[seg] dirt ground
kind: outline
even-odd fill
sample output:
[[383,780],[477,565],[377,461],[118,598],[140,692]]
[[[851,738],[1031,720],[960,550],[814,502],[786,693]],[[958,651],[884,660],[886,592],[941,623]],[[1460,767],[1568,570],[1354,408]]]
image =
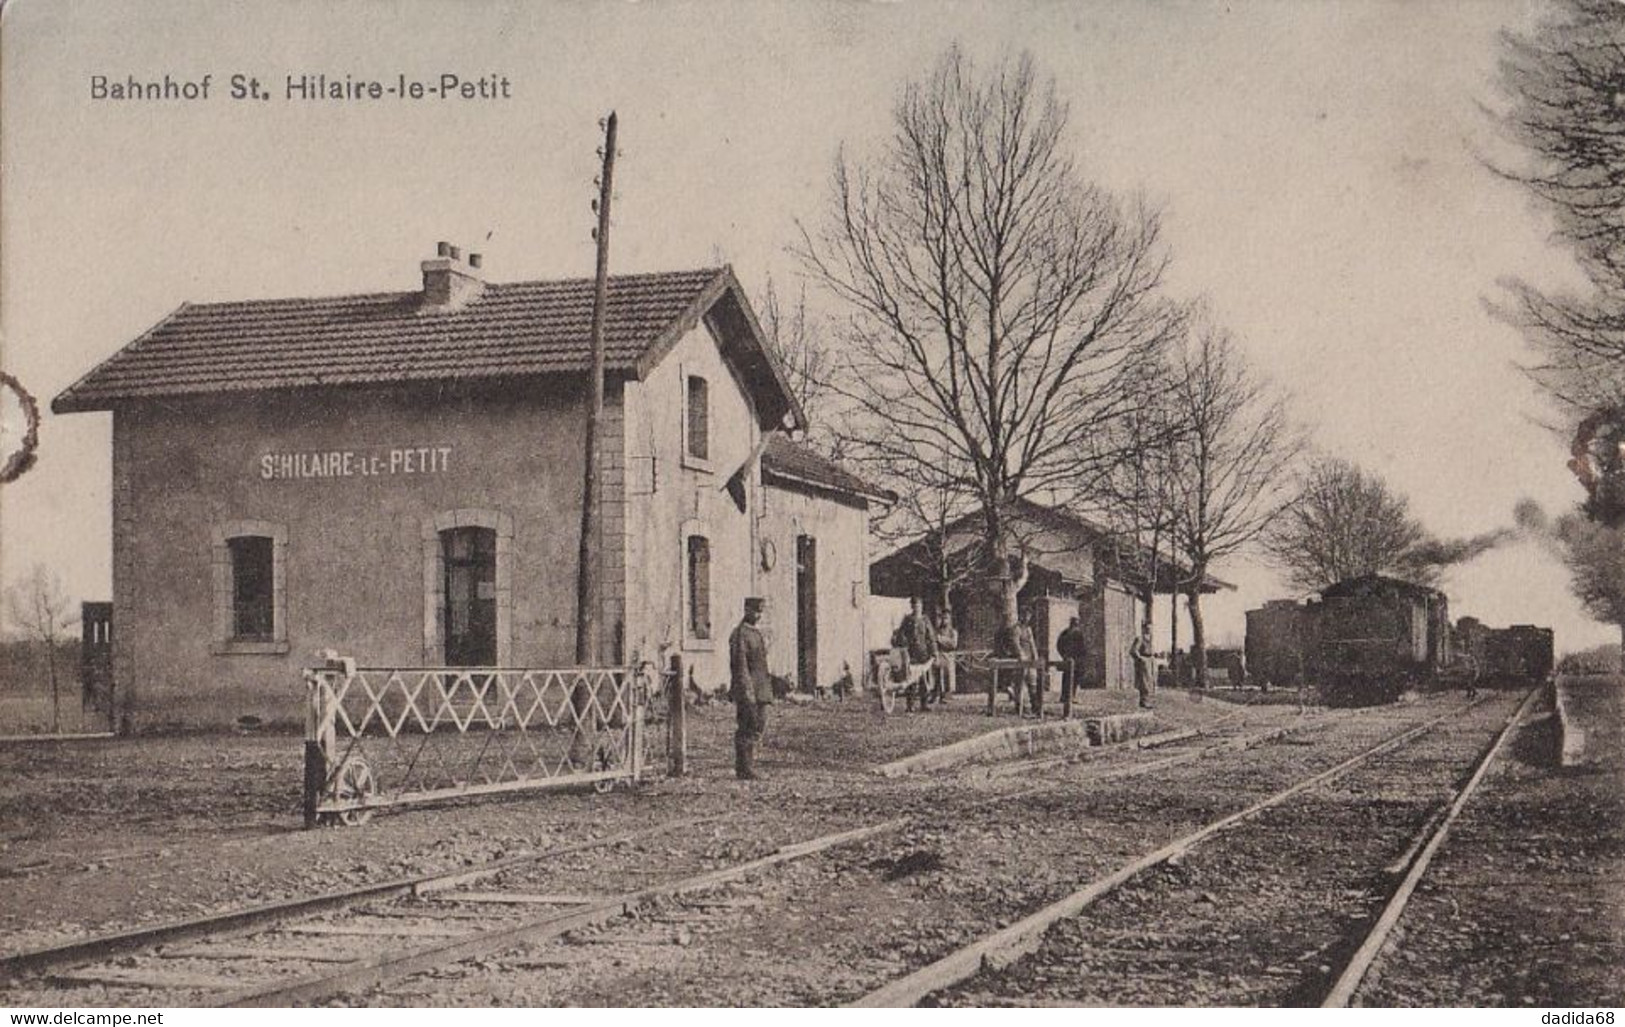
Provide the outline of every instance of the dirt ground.
[[[444,967],[333,1000],[344,1004],[803,1004],[845,1002],[1194,828],[1346,757],[1408,725],[1460,709],[1460,696],[1427,696],[1361,712],[1270,706],[1242,709],[1212,697],[1165,691],[1157,698],[1164,729],[1240,717],[1215,730],[1275,740],[1131,777],[1118,772],[1165,755],[1131,746],[1092,751],[1090,759],[1021,769],[1036,780],[953,770],[886,780],[869,768],[901,756],[1023,721],[981,716],[982,697],[960,696],[944,711],[883,716],[871,702],[780,704],[772,712],[762,767],[765,780],[739,783],[731,778],[733,708],[726,703],[691,710],[691,776],[604,795],[574,790],[383,813],[363,827],[301,831],[297,815],[300,738],[274,735],[147,738],[78,745],[36,745],[0,751],[0,930],[10,951],[98,931],[443,869],[664,824],[666,833],[538,864],[493,886],[609,895],[661,877],[719,868],[816,836],[907,815],[907,826],[882,836],[782,865],[671,909],[659,906],[552,943]],[[1421,953],[1389,989],[1369,999],[1401,1005],[1570,1003],[1619,994],[1619,769],[1553,771],[1539,723],[1521,733],[1506,766],[1486,782],[1482,826],[1457,838],[1462,888],[1417,898],[1433,900],[1398,951]],[[1381,768],[1347,786],[1360,801],[1344,812],[1365,824],[1391,812],[1410,824],[1426,817],[1431,800],[1371,805]],[[1589,716],[1613,719],[1593,740],[1597,751],[1618,752],[1619,689],[1588,694]],[[1228,983],[1193,989],[1183,980],[1137,999],[1162,1004],[1235,1000]],[[1122,949],[1157,943],[1132,888],[1116,900],[1123,905]],[[1458,758],[1430,757],[1426,744],[1464,749],[1480,744],[1463,733],[1437,735],[1407,757],[1448,777]],[[1257,854],[1229,861],[1222,844],[1208,854],[1220,871],[1256,882]],[[1080,713],[1124,712],[1134,697],[1092,693]],[[1485,725],[1517,701],[1492,695],[1473,723]],[[652,732],[652,762],[663,765],[659,728]],[[1332,888],[1333,904],[1351,901],[1347,886]],[[1250,902],[1252,884],[1239,883],[1237,901]],[[1324,825],[1334,843],[1351,829]]]
[[1547,712],[1528,723],[1503,758],[1504,770],[1489,776],[1454,828],[1407,910],[1388,957],[1377,965],[1378,982],[1369,993],[1368,1005],[1625,1006],[1625,679],[1597,677],[1568,681],[1587,740],[1582,766],[1555,769],[1556,719]]
[[[650,729],[651,782],[599,796],[582,790],[534,792],[383,813],[363,827],[304,831],[299,812],[303,739],[285,734],[202,734],[8,746],[0,754],[0,927],[7,950],[18,950],[93,933],[454,867],[678,819],[727,812],[757,817],[764,837],[781,844],[866,822],[880,792],[901,796],[930,782],[884,783],[869,772],[875,764],[1014,724],[1029,723],[1008,714],[984,717],[982,696],[962,695],[926,714],[882,713],[873,698],[774,705],[760,767],[768,780],[747,785],[731,779],[733,706],[718,702],[690,709],[690,777],[678,781],[661,778],[665,752],[662,724]],[[1168,727],[1202,723],[1229,714],[1234,707],[1168,693],[1157,716]],[[1133,693],[1088,692],[1077,704],[1079,717],[1134,709]]]

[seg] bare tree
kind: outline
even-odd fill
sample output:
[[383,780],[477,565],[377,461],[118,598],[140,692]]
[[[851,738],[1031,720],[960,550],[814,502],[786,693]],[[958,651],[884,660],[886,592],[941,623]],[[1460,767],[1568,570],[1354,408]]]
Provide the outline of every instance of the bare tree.
[[1192,655],[1198,687],[1207,686],[1206,640],[1201,604],[1201,586],[1211,566],[1252,546],[1268,530],[1294,495],[1290,470],[1302,453],[1302,438],[1289,419],[1285,395],[1261,378],[1237,349],[1229,332],[1204,323],[1181,351],[1173,381],[1173,409],[1183,429],[1171,442],[1172,527],[1177,546],[1190,565],[1188,608],[1192,630]]
[[1414,565],[1409,555],[1428,538],[1424,527],[1410,515],[1407,499],[1391,490],[1383,480],[1342,459],[1319,459],[1309,468],[1300,489],[1262,538],[1266,553],[1280,567],[1293,587],[1305,592],[1318,591],[1341,580],[1366,574],[1386,573],[1427,584],[1437,572]]
[[1524,168],[1496,170],[1524,185],[1556,218],[1558,238],[1568,246],[1591,285],[1588,292],[1551,293],[1514,278],[1503,283],[1511,298],[1494,309],[1522,331],[1538,358],[1527,371],[1555,401],[1572,436],[1570,465],[1588,497],[1578,512],[1559,517],[1551,537],[1571,575],[1571,588],[1588,611],[1602,622],[1625,626],[1625,8],[1612,0],[1556,0],[1550,17],[1531,33],[1505,37],[1501,85],[1510,102],[1501,122],[1531,160]]
[[831,348],[809,314],[804,286],[791,304],[781,298],[770,275],[763,289],[759,306],[761,322],[769,349],[788,380],[807,417],[810,441],[823,450],[832,448],[836,440],[820,415],[830,392],[830,379],[834,364]]
[[1315,592],[1344,579],[1370,574],[1385,574],[1423,585],[1435,585],[1445,569],[1471,560],[1516,535],[1507,527],[1468,537],[1443,539],[1430,533],[1410,514],[1408,501],[1379,477],[1343,460],[1324,457],[1311,464],[1293,498],[1260,536],[1263,551],[1287,576],[1289,584],[1304,592]]
[[1117,449],[1129,457],[1116,462],[1088,506],[1112,533],[1110,556],[1118,577],[1139,587],[1143,608],[1142,630],[1150,630],[1156,587],[1174,571],[1173,547],[1176,510],[1172,469],[1176,442],[1183,429],[1173,405],[1173,368],[1161,354],[1131,388],[1131,409],[1116,423]]
[[1613,0],[1557,0],[1551,16],[1530,34],[1505,36],[1501,85],[1511,104],[1501,115],[1501,123],[1531,161],[1523,168],[1495,168],[1501,174],[1525,185],[1556,217],[1559,238],[1569,246],[1593,287],[1589,294],[1552,294],[1515,279],[1505,281],[1511,300],[1496,309],[1523,331],[1539,358],[1528,371],[1577,420],[1593,412],[1625,403],[1625,103],[1620,96],[1625,77],[1625,8]]
[[1164,268],[1157,215],[1142,205],[1125,205],[1082,179],[1066,149],[1067,110],[1051,82],[1040,84],[1030,56],[1004,62],[983,76],[956,47],[943,56],[927,79],[906,86],[894,110],[894,134],[887,150],[856,166],[842,153],[834,168],[830,216],[820,231],[804,229],[799,253],[806,271],[845,307],[840,394],[851,407],[848,422],[874,458],[891,467],[891,487],[903,492],[944,482],[979,512],[988,560],[1000,590],[1006,626],[1014,626],[1023,563],[1012,536],[1016,502],[1040,494],[1056,505],[1098,483],[1111,458],[1096,444],[1104,429],[1130,406],[1126,387],[1173,317],[1156,295]]
[[921,543],[914,564],[922,586],[929,586],[936,593],[936,610],[952,609],[952,594],[957,587],[986,578],[985,553],[982,547],[955,545],[955,530],[970,512],[965,497],[953,489],[945,477],[934,485],[919,484],[899,494],[897,503],[872,528],[877,538],[889,546],[904,546],[917,540]]
[[59,649],[77,620],[71,599],[66,595],[59,576],[37,563],[25,579],[7,590],[7,602],[12,623],[30,641],[43,646],[52,698],[52,729],[55,734],[61,731],[60,702]]

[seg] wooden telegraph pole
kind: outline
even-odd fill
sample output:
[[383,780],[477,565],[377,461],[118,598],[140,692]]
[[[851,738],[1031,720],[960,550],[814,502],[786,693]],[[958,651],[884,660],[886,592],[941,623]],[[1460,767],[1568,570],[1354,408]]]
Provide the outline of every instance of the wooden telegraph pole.
[[598,220],[594,236],[596,243],[596,273],[591,325],[590,397],[586,427],[584,478],[578,573],[577,605],[576,662],[579,667],[599,664],[599,617],[602,593],[598,542],[600,437],[604,406],[605,312],[607,301],[608,251],[613,170],[616,153],[616,114],[612,111],[606,118],[599,195],[596,205]]

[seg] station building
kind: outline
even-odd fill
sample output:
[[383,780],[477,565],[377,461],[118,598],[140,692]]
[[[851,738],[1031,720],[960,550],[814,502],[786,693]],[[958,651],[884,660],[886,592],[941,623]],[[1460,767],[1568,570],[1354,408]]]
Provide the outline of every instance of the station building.
[[[54,411],[112,413],[113,684],[121,720],[136,729],[300,718],[302,670],[328,648],[373,667],[451,666],[570,667],[573,658],[593,281],[485,282],[479,257],[446,245],[421,267],[421,289],[342,296],[184,304],[55,398]],[[680,652],[701,689],[725,686],[728,636],[748,594],[767,595],[771,669],[810,687],[863,666],[869,511],[890,497],[790,440],[803,418],[731,269],[612,276],[606,316],[606,391],[598,532],[603,574],[600,651],[606,664],[665,663]]]
[[[1132,688],[1134,675],[1129,649],[1147,615],[1146,596],[1189,594],[1193,575],[1188,565],[1165,554],[1155,562],[1142,550],[1125,555],[1126,544],[1110,530],[1070,511],[1024,500],[1015,503],[1010,520],[1014,547],[1025,561],[1026,577],[1018,594],[1018,606],[1032,613],[1036,645],[1047,660],[1057,660],[1055,641],[1073,617],[1079,617],[1089,656],[1080,676],[1087,687]],[[987,569],[979,566],[983,540],[980,514],[968,514],[943,528],[939,537],[925,536],[880,558],[871,567],[871,590],[876,597],[919,598],[934,620],[943,603],[943,577],[950,579],[946,593],[961,651],[991,651],[1003,617],[999,596],[987,585]],[[1209,575],[1197,585],[1203,595],[1234,587]],[[958,677],[962,688],[980,689],[986,680],[975,673]],[[1060,688],[1060,671],[1051,670],[1051,685]],[[1155,581],[1138,569],[1156,565]]]

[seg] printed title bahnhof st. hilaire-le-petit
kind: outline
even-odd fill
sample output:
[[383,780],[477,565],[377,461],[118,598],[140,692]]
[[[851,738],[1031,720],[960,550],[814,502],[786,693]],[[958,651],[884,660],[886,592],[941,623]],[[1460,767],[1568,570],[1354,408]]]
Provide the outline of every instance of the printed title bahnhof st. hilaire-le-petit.
[[493,71],[473,78],[446,71],[423,77],[401,73],[383,78],[328,75],[324,73],[285,75],[279,97],[259,75],[236,71],[221,78],[226,82],[223,93],[216,90],[216,78],[212,73],[190,78],[165,74],[158,78],[139,78],[133,74],[118,76],[95,74],[89,77],[89,98],[94,101],[145,102],[206,101],[219,95],[234,100],[270,100],[274,98],[299,102],[334,102],[407,100],[432,100],[493,101],[514,99],[510,77]]

